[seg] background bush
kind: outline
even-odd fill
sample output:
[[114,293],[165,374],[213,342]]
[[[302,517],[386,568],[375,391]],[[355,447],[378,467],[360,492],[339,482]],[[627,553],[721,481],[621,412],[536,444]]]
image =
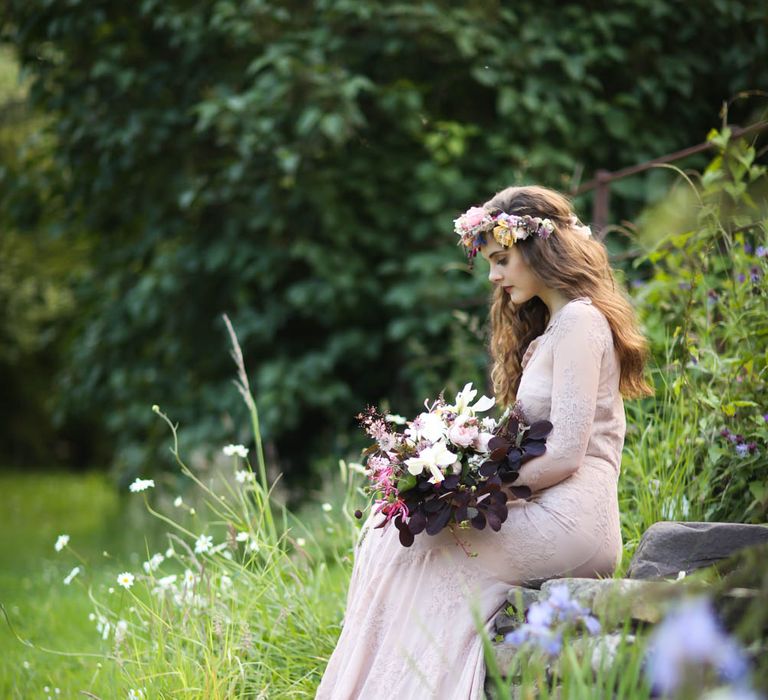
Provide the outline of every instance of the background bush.
[[[186,439],[199,447],[243,437],[244,414],[230,390],[221,312],[229,313],[245,349],[272,461],[296,480],[317,456],[349,449],[355,414],[364,404],[389,400],[399,412],[410,412],[428,396],[485,374],[482,322],[486,314],[483,272],[468,276],[450,230],[453,217],[509,183],[536,182],[566,189],[597,169],[622,167],[702,140],[724,100],[767,82],[765,9],[753,2],[680,3],[638,0],[600,9],[557,3],[407,3],[321,1],[310,3],[216,2],[54,3],[47,0],[10,0],[4,18],[3,39],[13,46],[27,81],[30,112],[13,123],[12,144],[2,150],[0,205],[3,229],[18,232],[14,255],[31,240],[73,273],[53,278],[72,300],[49,325],[43,389],[27,382],[10,384],[15,404],[30,390],[35,398],[24,415],[65,443],[60,455],[76,464],[111,460],[125,481],[157,461],[158,432],[148,406],[157,402],[185,426]],[[670,179],[663,172],[617,183],[612,201],[612,220],[628,218],[665,189]],[[39,450],[11,421],[0,432],[18,463],[39,463]],[[736,99],[730,118],[748,122],[751,103]],[[20,359],[4,358],[4,375],[19,376]],[[0,294],[18,296],[16,283]],[[586,219],[588,198],[577,202]],[[21,133],[35,115],[32,134]]]

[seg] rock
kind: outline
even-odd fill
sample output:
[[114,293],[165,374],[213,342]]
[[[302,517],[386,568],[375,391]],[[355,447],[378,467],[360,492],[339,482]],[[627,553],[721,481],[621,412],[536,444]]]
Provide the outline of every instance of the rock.
[[649,527],[643,535],[628,570],[628,577],[634,579],[649,579],[676,575],[681,571],[688,572],[711,565],[743,548],[768,542],[768,526],[730,523],[682,522],[669,522],[661,521]]
[[501,634],[503,635],[516,629],[520,626],[521,622],[517,617],[510,616],[504,612],[498,614],[494,620],[494,627],[497,634]]
[[521,613],[525,613],[531,605],[539,599],[540,595],[539,590],[521,586],[514,586],[507,592],[507,602],[514,608],[515,612]]
[[683,592],[683,587],[674,582],[624,579],[616,579],[613,586],[606,586],[597,591],[592,601],[591,611],[603,620],[607,626],[621,625],[623,620],[628,619],[638,622],[654,624],[662,619],[670,602],[677,599]]

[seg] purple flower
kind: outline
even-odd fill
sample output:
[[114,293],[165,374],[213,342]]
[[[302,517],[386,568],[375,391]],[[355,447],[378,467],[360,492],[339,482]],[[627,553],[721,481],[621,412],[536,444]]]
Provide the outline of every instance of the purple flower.
[[737,453],[740,457],[745,457],[749,451],[748,445],[741,443],[743,444],[737,444],[735,448],[735,449]]
[[757,443],[755,442],[749,442],[747,446],[749,453],[752,454],[757,452]]
[[681,289],[686,290],[691,288],[691,283],[686,281],[682,281],[678,283],[678,287]]
[[632,280],[631,285],[634,288],[638,288],[643,286],[646,284],[644,280],[639,279],[636,279]]
[[756,266],[752,266],[750,270],[750,278],[753,283],[757,283],[760,279],[761,273],[760,269]]
[[750,254],[753,252],[753,248],[751,244],[745,242],[743,248],[745,252],[745,253]]
[[767,413],[763,415],[763,418],[765,422],[768,422],[768,413]]
[[729,438],[731,434],[729,430],[726,428],[724,428],[720,430],[720,435],[725,438]]
[[746,276],[743,274],[745,273],[739,273],[738,277],[737,278],[739,283],[743,283],[746,279]]
[[766,257],[768,254],[768,250],[763,246],[758,246],[755,252],[756,256],[760,258]]
[[747,680],[749,670],[747,660],[738,643],[725,632],[719,623],[709,600],[705,596],[685,601],[665,618],[654,630],[649,640],[646,662],[646,670],[654,690],[664,695],[671,694],[685,681],[686,666],[710,665],[722,679],[730,682]]

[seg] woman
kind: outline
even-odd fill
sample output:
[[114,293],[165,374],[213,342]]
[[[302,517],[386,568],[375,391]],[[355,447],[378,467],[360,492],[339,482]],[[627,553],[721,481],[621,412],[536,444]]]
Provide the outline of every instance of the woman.
[[[382,516],[368,516],[357,546],[342,633],[318,689],[317,698],[338,700],[395,697],[403,700],[424,698],[472,700],[482,697],[484,674],[482,647],[474,618],[488,630],[495,616],[505,605],[509,587],[562,576],[611,577],[622,557],[617,487],[625,429],[623,398],[652,394],[642,375],[648,351],[632,308],[614,278],[604,248],[577,219],[566,197],[544,187],[509,187],[456,220],[456,230],[471,259],[480,253],[489,265],[489,279],[495,287],[491,305],[491,374],[497,405],[516,405],[526,423],[548,418],[553,425],[544,454],[523,464],[514,486],[528,486],[532,495],[525,499],[510,497],[508,517],[500,531],[457,530],[463,546],[447,528],[434,536],[420,534],[409,549],[400,545],[397,529],[372,530]],[[465,548],[477,554],[468,558]]]

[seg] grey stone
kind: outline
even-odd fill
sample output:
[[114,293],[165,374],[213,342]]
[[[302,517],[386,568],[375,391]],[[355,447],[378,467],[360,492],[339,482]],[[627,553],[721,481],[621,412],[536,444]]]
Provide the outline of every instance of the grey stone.
[[501,611],[494,620],[494,626],[496,633],[504,635],[518,628],[521,624],[520,620],[516,617],[511,616]]
[[768,542],[768,526],[730,523],[682,522],[661,521],[650,526],[643,535],[630,565],[627,575],[633,579],[650,579],[676,575],[681,571],[690,572],[710,565],[731,555],[742,548]]
[[541,600],[546,600],[550,595],[551,588],[562,585],[566,586],[571,597],[582,605],[591,608],[595,597],[599,591],[608,588],[614,588],[617,580],[613,579],[575,578],[564,578],[550,579],[543,584],[541,590]]
[[[540,595],[539,590],[520,586],[512,586],[507,593],[507,602],[513,607],[515,611],[525,613],[531,605],[539,599]],[[518,608],[522,605],[522,609]]]

